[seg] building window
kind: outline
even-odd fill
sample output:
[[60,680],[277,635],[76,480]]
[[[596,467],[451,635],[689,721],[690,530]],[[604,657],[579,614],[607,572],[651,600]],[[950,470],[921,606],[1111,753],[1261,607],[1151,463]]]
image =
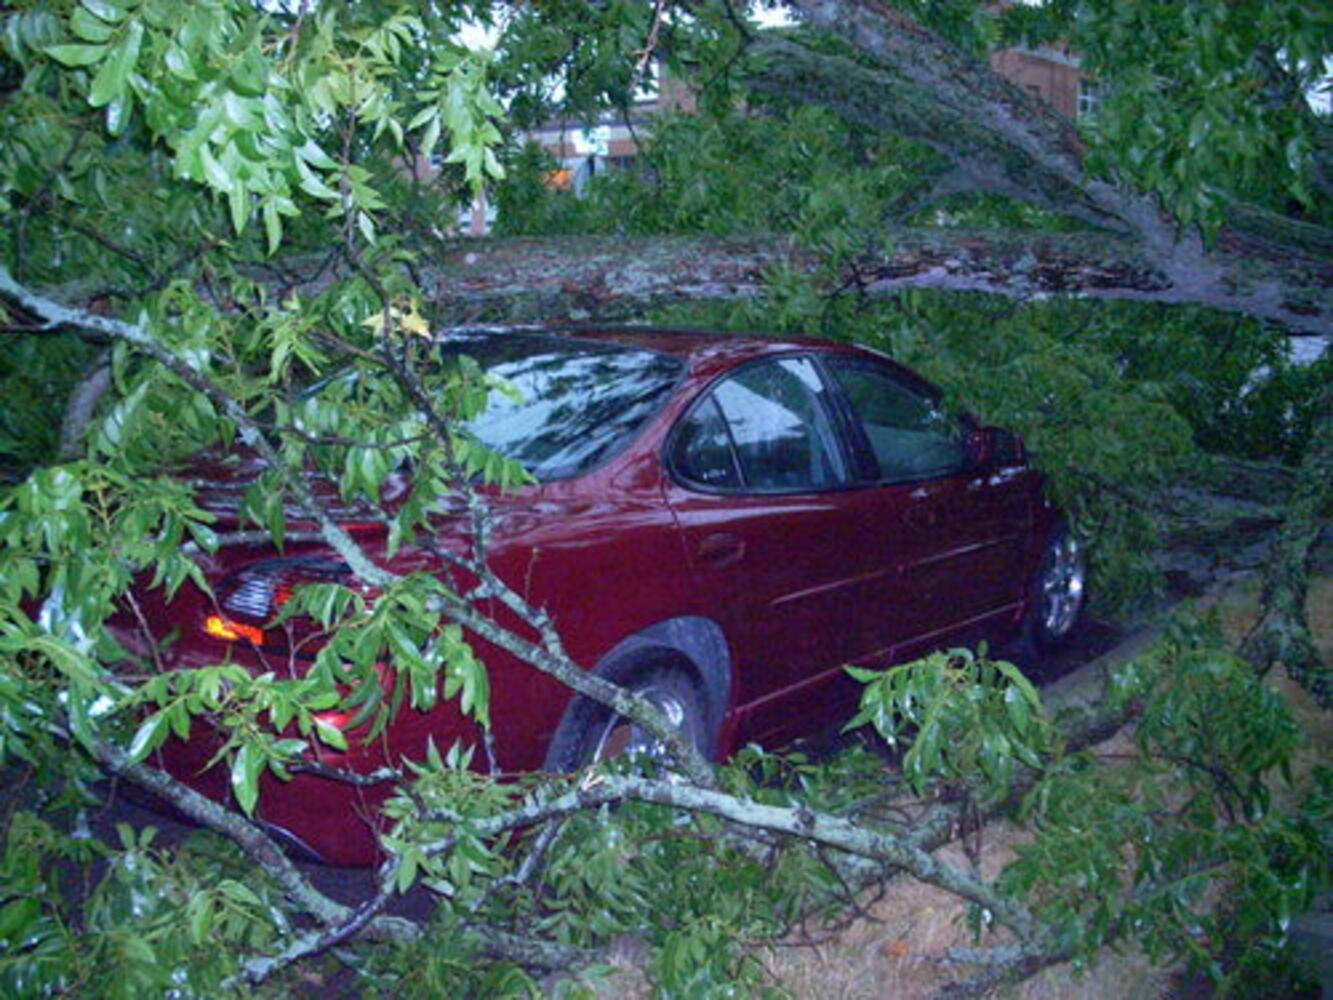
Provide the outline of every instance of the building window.
[[1095,118],[1104,95],[1104,86],[1102,82],[1086,78],[1080,78],[1078,82],[1077,107],[1077,117],[1082,120]]

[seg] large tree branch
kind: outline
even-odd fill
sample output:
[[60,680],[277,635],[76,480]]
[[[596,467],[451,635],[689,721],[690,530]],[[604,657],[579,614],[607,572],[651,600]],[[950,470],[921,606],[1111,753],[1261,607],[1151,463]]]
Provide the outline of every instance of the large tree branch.
[[[103,767],[174,806],[193,821],[231,839],[281,888],[292,906],[318,923],[318,928],[295,935],[278,956],[255,955],[244,964],[244,975],[255,982],[267,976],[284,962],[315,953],[357,934],[375,940],[413,941],[421,937],[422,929],[411,920],[381,914],[393,877],[390,868],[381,874],[381,891],[353,910],[323,894],[312,885],[271,837],[249,820],[175,780],[169,774],[144,763],[132,763],[126,751],[97,738],[89,746],[94,757]],[[472,938],[479,951],[488,957],[546,968],[564,968],[587,964],[598,957],[596,953],[555,942],[526,937],[480,923],[464,923],[461,928]]]
[[66,405],[61,427],[57,456],[60,461],[68,461],[77,456],[84,432],[92,420],[98,402],[111,385],[112,367],[110,350],[102,350],[94,359],[92,363],[76,384]]
[[[1151,196],[1084,174],[1082,145],[1071,122],[995,73],[988,65],[935,36],[903,13],[877,0],[793,0],[792,5],[809,24],[837,36],[856,48],[870,64],[813,52],[787,40],[772,39],[755,44],[759,64],[750,82],[758,89],[825,105],[849,121],[896,132],[929,144],[972,182],[972,191],[1003,194],[1132,236],[1136,253],[1165,278],[1157,294],[1144,296],[1138,287],[1096,291],[1103,297],[1131,297],[1209,305],[1280,323],[1299,333],[1328,333],[1329,232],[1237,205],[1230,209],[1216,249],[1207,247],[1194,229],[1180,229]],[[952,281],[936,287],[997,291],[1004,289]],[[1004,285],[1009,277],[1002,269],[993,274],[992,283]],[[914,285],[931,284],[929,277],[918,272]],[[1016,293],[1024,295],[1026,283],[1018,273]],[[1241,254],[1258,257],[1261,261],[1242,265]],[[1088,292],[1076,284],[1058,291]]]
[[904,13],[877,0],[792,0],[791,5],[809,24],[839,36],[915,86],[919,93],[928,94],[947,116],[969,119],[994,137],[991,144],[1022,151],[1044,169],[1077,187],[1082,185],[1082,144],[1072,123],[1044,103],[993,72],[984,62],[971,56],[930,32]]
[[[1189,256],[1164,262],[1133,240],[1108,234],[905,229],[892,231],[886,249],[851,260],[840,275],[825,275],[833,288],[851,284],[870,295],[890,295],[908,287],[976,291],[1021,298],[1057,294],[1210,306],[1281,324],[1294,333],[1328,336],[1333,329],[1333,263],[1292,267],[1215,252],[1203,263]],[[421,272],[427,300],[450,303],[490,318],[526,321],[634,317],[648,308],[682,301],[755,298],[767,294],[769,274],[779,270],[820,276],[824,265],[816,255],[779,236],[721,239],[707,237],[561,238],[468,241],[435,255],[432,265]]]
[[[469,834],[485,837],[545,820],[624,801],[646,802],[715,816],[736,825],[737,829],[767,831],[865,858],[881,866],[900,868],[922,882],[936,886],[987,909],[1031,946],[1039,943],[1043,932],[1027,908],[1003,897],[982,879],[936,857],[910,837],[878,830],[851,819],[797,805],[785,806],[768,804],[713,789],[635,775],[600,774],[594,779],[550,799],[532,798],[507,813],[469,822]],[[441,854],[455,847],[461,834],[456,832],[424,847],[428,854]],[[442,814],[431,818],[454,820],[453,814]]]
[[[976,113],[975,107],[959,107],[941,100],[939,93],[887,68],[875,69],[845,57],[817,51],[779,36],[767,36],[750,48],[757,64],[746,81],[755,90],[811,104],[823,104],[849,122],[901,135],[924,143],[951,161],[955,172],[952,182],[956,187],[961,177],[968,191],[1006,195],[1096,225],[1124,231],[1125,223],[1094,203],[1080,183],[1073,181],[1062,156],[1052,163],[1049,157],[1034,156],[1028,144],[1019,145]],[[1028,101],[1026,95],[1014,93],[1013,100]]]

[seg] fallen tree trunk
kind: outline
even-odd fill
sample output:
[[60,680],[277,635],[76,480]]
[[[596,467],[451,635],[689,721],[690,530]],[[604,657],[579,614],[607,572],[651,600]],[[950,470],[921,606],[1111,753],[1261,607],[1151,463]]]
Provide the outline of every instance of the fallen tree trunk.
[[[680,302],[753,299],[768,295],[770,275],[781,272],[804,274],[871,297],[889,297],[911,287],[988,293],[1023,299],[1059,293],[1094,298],[1211,306],[1279,323],[1295,334],[1328,337],[1333,329],[1333,266],[1324,265],[1315,286],[1290,287],[1282,265],[1243,258],[1210,257],[1206,264],[1181,256],[1160,260],[1131,238],[1104,233],[973,231],[958,229],[888,228],[881,248],[853,257],[832,275],[821,257],[784,236],[714,237],[709,236],[480,238],[447,242],[430,251],[416,271],[426,302],[447,312],[447,321],[529,322],[633,319],[648,310]],[[339,269],[288,262],[288,273],[273,281],[284,292],[316,293],[346,274]]]

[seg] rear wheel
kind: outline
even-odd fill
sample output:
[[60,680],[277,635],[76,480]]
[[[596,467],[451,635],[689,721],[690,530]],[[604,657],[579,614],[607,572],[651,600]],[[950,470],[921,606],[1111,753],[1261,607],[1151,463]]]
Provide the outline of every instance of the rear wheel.
[[[547,770],[565,771],[622,756],[636,756],[667,764],[672,755],[665,743],[630,720],[601,704],[580,697],[572,706],[548,755]],[[659,664],[627,672],[627,677],[609,677],[652,703],[680,733],[710,760],[713,755],[717,737],[710,723],[704,697],[692,673],[683,667]]]
[[[672,726],[699,748],[701,742],[702,704],[691,680],[674,670],[658,670],[634,690],[658,709]],[[661,761],[669,759],[669,750],[661,740],[623,716],[613,715],[591,731],[587,759],[591,762],[598,762],[615,757],[640,755]]]
[[1069,638],[1077,625],[1085,604],[1087,568],[1083,547],[1066,526],[1061,526],[1050,536],[1031,588],[1027,618],[1027,634],[1039,650],[1048,650],[1059,646]]

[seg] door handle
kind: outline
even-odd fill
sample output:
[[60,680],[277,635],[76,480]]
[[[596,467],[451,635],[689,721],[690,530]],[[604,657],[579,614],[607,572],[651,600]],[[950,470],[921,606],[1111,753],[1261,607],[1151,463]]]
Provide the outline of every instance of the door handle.
[[736,563],[743,557],[745,548],[744,540],[739,536],[726,532],[707,535],[699,543],[696,552],[699,562],[714,568],[722,568]]
[[921,485],[908,493],[909,503],[903,513],[903,521],[910,528],[920,531],[928,531],[934,528],[939,518],[939,491],[930,485]]
[[903,516],[904,522],[910,527],[917,530],[930,530],[935,526],[938,520],[938,513],[933,504],[923,503],[917,503],[907,507]]

